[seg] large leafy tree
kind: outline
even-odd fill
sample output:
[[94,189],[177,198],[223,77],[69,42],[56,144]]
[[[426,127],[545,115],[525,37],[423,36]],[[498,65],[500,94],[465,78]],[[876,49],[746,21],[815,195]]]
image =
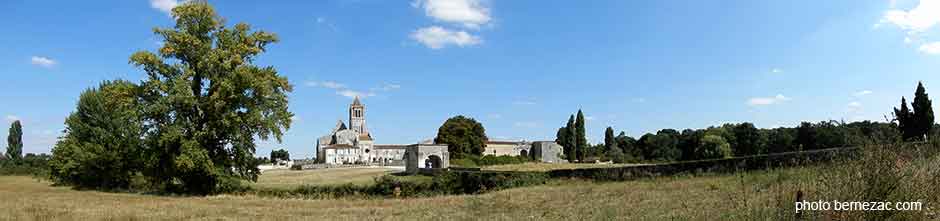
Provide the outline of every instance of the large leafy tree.
[[438,133],[434,141],[435,143],[448,145],[448,150],[453,158],[460,158],[471,155],[474,156],[480,156],[483,152],[488,139],[485,134],[485,130],[482,124],[473,119],[458,115],[445,121],[443,125],[439,128]]
[[764,142],[759,131],[752,123],[744,122],[733,127],[733,131],[736,142],[735,141],[736,146],[732,146],[732,149],[735,155],[742,156],[766,153]]
[[53,156],[49,163],[51,176],[57,182],[92,188],[125,188],[129,186],[133,175],[142,169],[140,158],[143,130],[138,99],[139,87],[131,82],[120,81],[106,81],[97,88],[85,90],[80,97],[75,112],[71,113],[66,120],[65,135],[60,139],[52,150]]
[[142,84],[142,94],[143,116],[147,127],[148,167],[146,174],[168,187],[174,187],[173,183],[181,183],[184,192],[206,193],[212,191],[222,178],[238,178],[256,180],[259,172],[253,156],[255,152],[255,139],[267,140],[273,136],[279,143],[283,134],[290,126],[292,114],[287,109],[288,104],[287,93],[293,89],[285,77],[279,75],[276,69],[269,66],[263,68],[253,64],[254,59],[266,50],[268,45],[277,41],[277,37],[272,33],[261,31],[252,31],[248,24],[240,23],[232,27],[226,27],[221,19],[206,2],[193,1],[174,8],[172,14],[176,21],[175,28],[157,28],[153,31],[164,39],[164,44],[156,53],[145,51],[137,52],[130,57],[130,62],[144,70],[148,77]]
[[732,152],[730,145],[725,139],[720,136],[716,135],[704,135],[700,141],[700,145],[695,149],[695,154],[698,159],[707,159],[722,158],[726,158],[731,156]]
[[818,142],[818,134],[816,128],[816,126],[809,122],[801,122],[799,127],[797,129],[797,133],[796,142],[799,146],[799,150],[808,150],[817,149],[819,145]]
[[633,158],[637,158],[642,155],[636,146],[637,140],[634,138],[626,135],[622,130],[615,139],[618,147],[622,148],[625,157]]
[[20,120],[15,120],[11,125],[8,133],[7,142],[6,156],[13,160],[19,160],[22,156],[22,150],[23,146],[22,137],[22,126]]
[[918,81],[918,85],[916,89],[914,99],[912,103],[913,114],[912,121],[915,133],[917,139],[923,139],[930,133],[934,124],[934,117],[932,107],[932,103],[922,83]]
[[575,150],[578,162],[583,162],[584,158],[587,153],[588,145],[586,137],[585,126],[585,121],[583,113],[579,108],[575,122],[575,146],[576,146]]

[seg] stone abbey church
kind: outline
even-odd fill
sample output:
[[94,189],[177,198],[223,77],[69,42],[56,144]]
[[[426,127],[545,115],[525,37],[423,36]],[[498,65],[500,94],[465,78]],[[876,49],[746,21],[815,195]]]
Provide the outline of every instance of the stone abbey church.
[[366,109],[357,96],[348,108],[348,126],[340,119],[330,133],[317,139],[317,159],[320,163],[331,164],[368,164],[404,166],[411,163],[420,165],[408,165],[418,168],[444,168],[448,167],[449,155],[446,145],[424,144],[398,145],[389,145],[375,144],[372,136],[367,128],[365,115]]
[[[410,170],[415,170],[419,168],[447,168],[449,164],[449,154],[447,150],[447,145],[441,144],[422,143],[405,145],[389,145],[375,144],[372,134],[367,130],[365,114],[366,109],[357,96],[348,109],[348,125],[340,119],[329,134],[319,137],[317,141],[317,163],[332,164],[361,164],[405,166]],[[524,156],[544,162],[551,163],[564,162],[558,156],[561,152],[562,147],[552,141],[537,141],[533,142],[519,141],[495,141],[491,140],[486,142],[483,155],[510,156]]]

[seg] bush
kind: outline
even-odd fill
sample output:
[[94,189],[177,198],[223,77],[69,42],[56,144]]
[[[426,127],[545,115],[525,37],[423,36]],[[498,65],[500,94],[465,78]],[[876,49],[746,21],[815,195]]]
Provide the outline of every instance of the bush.
[[290,170],[301,170],[303,169],[302,165],[298,164],[294,163],[296,164],[293,164],[290,168]]

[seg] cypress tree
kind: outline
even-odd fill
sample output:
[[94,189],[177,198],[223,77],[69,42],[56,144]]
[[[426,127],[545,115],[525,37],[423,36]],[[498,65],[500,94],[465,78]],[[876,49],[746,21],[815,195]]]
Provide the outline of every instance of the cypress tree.
[[913,113],[909,109],[905,98],[902,95],[901,105],[900,109],[894,107],[894,115],[897,122],[898,128],[901,131],[903,140],[908,140],[916,136],[914,130],[914,125],[912,121],[913,117]]
[[605,149],[601,152],[606,153],[609,151],[611,151],[616,144],[615,138],[614,131],[611,127],[607,127],[605,131],[604,146]]
[[575,149],[578,161],[583,161],[585,156],[587,146],[588,146],[586,138],[584,117],[582,111],[579,109],[575,123],[575,127],[576,129],[575,134],[576,140]]
[[574,115],[571,115],[568,122],[566,127],[567,131],[566,130],[567,144],[569,145],[570,153],[567,157],[569,162],[574,162],[577,158],[578,149],[577,142],[576,127],[576,123]]
[[914,99],[912,103],[913,113],[912,121],[914,127],[916,139],[924,139],[930,132],[934,123],[934,117],[931,104],[932,103],[928,96],[922,83],[919,82],[916,90]]

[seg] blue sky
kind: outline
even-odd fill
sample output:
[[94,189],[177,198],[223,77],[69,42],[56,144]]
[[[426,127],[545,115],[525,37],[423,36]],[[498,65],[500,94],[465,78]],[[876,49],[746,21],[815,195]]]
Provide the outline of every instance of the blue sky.
[[[316,137],[328,132],[337,120],[344,119],[351,96],[361,95],[367,108],[367,125],[378,143],[412,143],[433,137],[442,121],[460,113],[482,121],[491,139],[552,140],[557,129],[579,108],[585,110],[590,141],[600,141],[606,125],[635,137],[664,128],[700,128],[727,122],[753,121],[758,127],[794,126],[800,121],[841,120],[883,120],[901,96],[911,96],[918,80],[925,82],[929,94],[937,87],[940,57],[940,0],[859,1],[855,0],[805,1],[584,1],[412,0],[402,1],[368,0],[281,1],[210,1],[230,25],[240,21],[251,24],[254,28],[277,33],[282,41],[272,46],[255,64],[274,66],[296,86],[290,97],[290,109],[297,117],[281,144],[261,142],[257,153],[266,156],[273,147],[286,147],[295,158],[313,156]],[[49,152],[82,90],[109,79],[121,78],[136,81],[144,76],[127,62],[134,51],[158,49],[160,40],[151,28],[173,26],[168,9],[178,2],[170,0],[102,1],[43,1],[9,0],[0,2],[4,13],[0,22],[0,72],[5,86],[0,88],[0,120],[6,125],[17,118],[24,123],[25,152]],[[0,136],[6,137],[7,126],[1,127]]]

